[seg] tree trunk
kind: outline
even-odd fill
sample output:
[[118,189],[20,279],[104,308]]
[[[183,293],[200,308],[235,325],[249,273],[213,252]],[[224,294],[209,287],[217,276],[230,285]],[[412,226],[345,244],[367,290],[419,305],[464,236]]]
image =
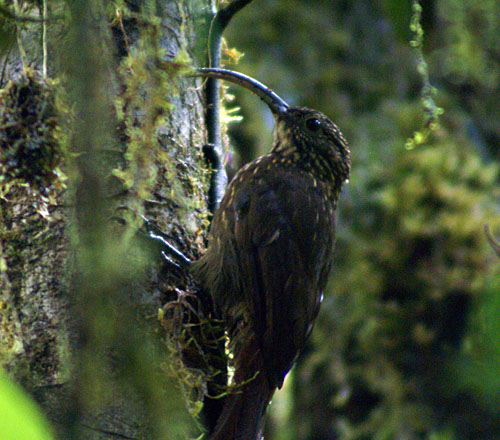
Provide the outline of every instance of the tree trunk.
[[[0,180],[0,273],[1,359],[6,370],[36,398],[63,438],[96,439],[121,438],[170,438],[193,431],[193,422],[185,408],[187,384],[179,385],[173,373],[182,373],[168,356],[173,344],[165,331],[164,306],[170,300],[188,295],[191,288],[187,274],[163,263],[140,236],[142,213],[171,238],[174,244],[192,258],[205,246],[207,172],[201,152],[205,139],[200,81],[179,76],[186,64],[205,64],[209,0],[118,1],[113,7],[98,1],[79,0],[71,2],[48,1],[48,27],[37,21],[9,22],[11,39],[2,61],[4,90],[24,80],[29,94],[37,93],[66,118],[51,125],[40,113],[34,118],[54,129],[51,139],[62,144],[65,161],[59,164],[68,178],[68,182],[52,169],[40,179],[29,179],[30,170],[24,173],[3,167],[4,180]],[[14,133],[6,131],[10,101],[4,96],[1,102],[3,142],[12,146]],[[24,74],[23,61],[39,72],[47,62],[50,77],[59,79],[59,85],[48,85],[40,73]],[[27,1],[17,15],[39,18],[43,12]],[[25,133],[15,138],[35,142],[37,133],[26,122]],[[21,113],[12,111],[22,126]],[[39,37],[47,30],[47,44]],[[18,149],[36,147],[16,144]]]

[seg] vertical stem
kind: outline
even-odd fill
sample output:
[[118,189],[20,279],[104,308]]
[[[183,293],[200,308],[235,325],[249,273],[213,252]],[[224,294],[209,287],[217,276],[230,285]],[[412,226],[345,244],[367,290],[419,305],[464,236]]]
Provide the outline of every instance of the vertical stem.
[[8,63],[10,54],[12,49],[12,45],[9,45],[9,46],[6,53],[4,62],[0,76],[0,88],[3,88],[5,77],[6,70]]
[[[218,79],[214,78],[208,78],[205,86],[206,114],[207,141],[212,153],[213,158],[212,162],[213,171],[208,198],[209,209],[212,214],[215,212],[224,194],[227,183],[227,177],[223,162],[223,157],[224,153],[222,147],[220,121],[220,84]],[[220,45],[222,36],[222,32],[218,23],[216,9],[214,4],[212,4],[211,13],[211,21],[209,33],[208,62],[210,67],[219,67],[220,61]]]
[[[17,40],[18,48],[21,58],[23,66],[23,68],[26,68],[27,64],[27,58],[26,54],[22,40],[21,31],[21,29],[16,20],[16,36]],[[19,5],[18,0],[14,0],[14,7],[16,14],[16,15],[20,15],[20,9]]]
[[[227,176],[222,159],[223,153],[221,142],[220,113],[220,87],[219,80],[211,77],[207,79],[206,83],[205,92],[207,108],[206,111],[206,119],[208,142],[212,149],[215,159],[213,164],[215,169],[211,181],[209,196],[209,210],[214,213],[224,194],[227,181]],[[224,31],[234,15],[253,0],[234,0],[225,7],[216,12],[212,1],[211,8],[212,19],[210,25],[209,36],[208,59],[210,67],[215,68],[220,67],[221,49],[221,44]]]
[[48,0],[43,0],[42,3],[42,48],[43,53],[42,68],[42,74],[45,79],[47,76],[48,50],[47,52],[47,30],[48,8],[48,3],[47,5]]

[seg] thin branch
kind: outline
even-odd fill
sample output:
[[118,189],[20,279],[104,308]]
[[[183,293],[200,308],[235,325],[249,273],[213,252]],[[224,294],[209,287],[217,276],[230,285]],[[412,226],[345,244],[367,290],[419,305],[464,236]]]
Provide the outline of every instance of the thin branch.
[[485,233],[489,243],[497,255],[500,257],[500,241],[496,241],[493,237],[490,230],[489,225],[484,225],[484,227]]
[[229,4],[224,8],[220,9],[215,15],[210,25],[209,42],[209,57],[210,67],[219,67],[221,50],[221,44],[222,36],[227,26],[230,22],[234,15],[247,5],[253,1],[251,0],[235,0]]
[[48,3],[47,5],[48,0],[43,0],[42,13],[43,22],[41,23],[42,29],[42,50],[43,54],[42,65],[42,74],[45,79],[47,76],[48,55],[47,38],[47,23],[46,21],[48,17]]
[[[214,170],[211,178],[209,198],[209,210],[214,213],[224,193],[227,182],[227,177],[222,159],[223,155],[221,140],[220,115],[220,88],[219,81],[215,78],[209,78],[206,83],[205,89],[206,105],[207,103],[206,114],[207,138],[208,144],[204,150],[210,154],[206,155]],[[220,10],[214,15],[210,25],[209,36],[208,59],[210,67],[218,68],[220,65],[222,37],[225,29],[230,22],[234,15],[253,0],[235,0]],[[211,161],[209,157],[216,158],[216,160]],[[212,152],[208,152],[211,148]]]
[[128,37],[126,31],[124,27],[122,14],[120,10],[118,9],[117,8],[116,13],[119,24],[123,37],[127,55],[130,54],[130,46]]
[[251,0],[235,0],[229,4],[224,8],[218,11],[217,15],[220,17],[218,19],[223,31],[227,25],[236,13],[238,13],[241,9],[253,1]]
[[0,77],[0,88],[3,88],[4,84],[6,70],[8,63],[9,57],[12,50],[13,44],[10,44],[7,50],[7,52],[5,56],[5,60],[3,65],[2,67],[2,71]]
[[[18,48],[21,58],[23,66],[23,68],[27,68],[27,56],[24,47],[22,39],[21,31],[21,27],[16,22],[16,36],[17,40]],[[14,0],[14,6],[16,13],[17,14],[18,14],[20,10],[18,2],[18,0]]]

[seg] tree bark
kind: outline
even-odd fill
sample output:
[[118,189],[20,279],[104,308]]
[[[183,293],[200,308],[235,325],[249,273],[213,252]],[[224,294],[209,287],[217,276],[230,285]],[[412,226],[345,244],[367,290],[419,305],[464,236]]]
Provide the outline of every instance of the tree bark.
[[[101,2],[73,1],[66,10],[62,2],[50,2],[49,16],[69,12],[71,21],[51,20],[48,26],[48,75],[59,78],[72,108],[73,133],[68,138],[68,161],[61,166],[70,178],[66,189],[56,189],[53,203],[41,199],[40,193],[19,179],[8,188],[5,180],[1,184],[4,197],[0,199],[0,314],[1,318],[0,357],[6,370],[34,396],[64,438],[101,439],[124,438],[168,438],[193,431],[193,423],[185,409],[185,400],[176,381],[168,378],[167,338],[156,315],[172,296],[182,296],[190,287],[185,274],[163,264],[134,233],[141,227],[136,212],[143,213],[193,259],[203,248],[208,174],[201,152],[205,137],[200,80],[180,77],[183,63],[205,64],[208,1],[157,0],[152,2],[126,1],[113,11]],[[23,23],[17,34],[24,43],[27,59],[37,71],[42,66],[44,49],[38,37],[41,23]],[[5,73],[2,85],[19,79],[22,71],[18,45],[13,40],[2,64]],[[114,216],[127,219],[124,226],[113,220]],[[37,16],[36,7],[22,12]],[[60,38],[67,29],[69,37]],[[162,97],[155,89],[168,94]]]

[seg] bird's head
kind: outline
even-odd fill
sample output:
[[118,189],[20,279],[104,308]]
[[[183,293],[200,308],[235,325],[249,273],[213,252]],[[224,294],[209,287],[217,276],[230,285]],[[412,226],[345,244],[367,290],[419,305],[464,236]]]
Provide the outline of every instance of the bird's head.
[[289,147],[299,154],[290,157],[295,157],[305,165],[313,167],[314,171],[327,180],[329,172],[340,184],[349,178],[350,168],[350,153],[347,142],[338,128],[328,117],[318,111],[303,107],[289,107],[285,111],[274,113],[276,121],[274,134],[275,138],[274,149],[286,151]]
[[339,186],[349,178],[350,168],[350,153],[347,142],[338,128],[328,117],[318,111],[303,107],[291,107],[281,98],[269,88],[256,80],[243,74],[225,69],[207,68],[197,68],[198,75],[226,80],[248,89],[258,96],[267,104],[274,116],[276,123],[274,131],[274,151],[283,153],[287,160],[325,180],[332,180]]

